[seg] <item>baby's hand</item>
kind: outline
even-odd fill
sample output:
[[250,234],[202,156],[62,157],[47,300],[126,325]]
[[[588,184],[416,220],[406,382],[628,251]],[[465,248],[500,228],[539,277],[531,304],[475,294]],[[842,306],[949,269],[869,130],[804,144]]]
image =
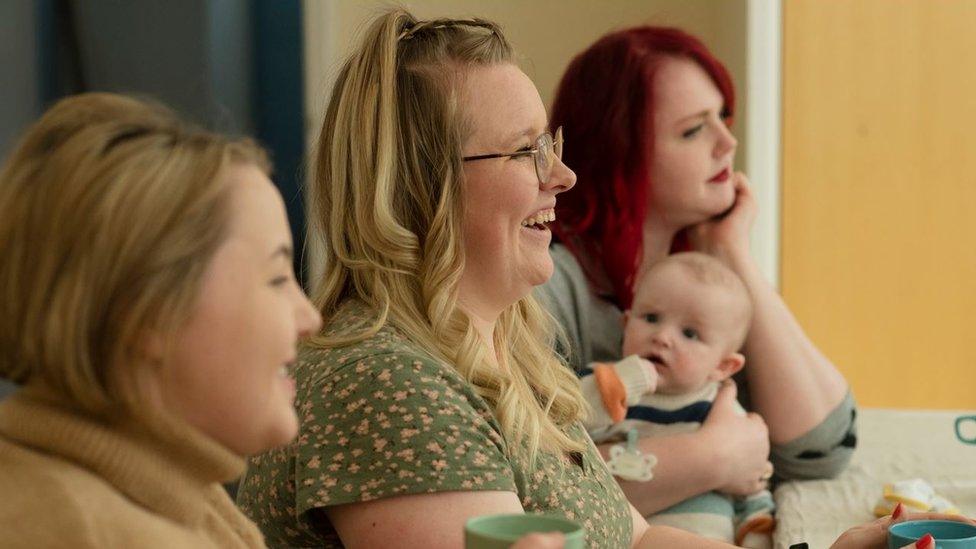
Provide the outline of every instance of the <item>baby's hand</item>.
[[647,380],[647,388],[643,394],[647,395],[655,393],[658,383],[659,375],[654,365],[651,361],[641,358],[639,360],[643,368],[642,369]]
[[590,365],[593,372],[592,379],[598,391],[604,407],[612,423],[618,423],[626,418],[627,408],[638,404],[643,396],[655,392],[658,382],[658,375],[654,366],[651,362],[636,355],[630,355],[615,363],[603,363],[595,362]]

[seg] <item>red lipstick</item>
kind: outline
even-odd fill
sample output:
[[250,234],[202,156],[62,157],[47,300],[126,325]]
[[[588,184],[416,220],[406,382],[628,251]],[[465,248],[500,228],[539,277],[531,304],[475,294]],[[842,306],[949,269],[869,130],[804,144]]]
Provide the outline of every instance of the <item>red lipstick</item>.
[[713,183],[723,183],[728,180],[731,174],[730,169],[726,167],[718,173],[708,180],[708,182]]

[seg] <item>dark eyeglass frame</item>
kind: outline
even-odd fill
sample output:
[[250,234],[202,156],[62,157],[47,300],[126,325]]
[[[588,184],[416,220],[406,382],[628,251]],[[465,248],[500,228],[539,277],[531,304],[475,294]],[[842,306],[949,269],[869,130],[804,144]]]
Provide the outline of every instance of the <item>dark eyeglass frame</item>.
[[[547,183],[551,175],[556,159],[561,160],[564,142],[563,137],[562,126],[556,128],[555,135],[548,132],[543,133],[536,139],[532,148],[527,150],[522,150],[511,153],[497,153],[469,156],[461,158],[464,162],[490,159],[529,156],[533,156],[538,181],[543,185]],[[548,154],[543,157],[543,150],[549,150]]]

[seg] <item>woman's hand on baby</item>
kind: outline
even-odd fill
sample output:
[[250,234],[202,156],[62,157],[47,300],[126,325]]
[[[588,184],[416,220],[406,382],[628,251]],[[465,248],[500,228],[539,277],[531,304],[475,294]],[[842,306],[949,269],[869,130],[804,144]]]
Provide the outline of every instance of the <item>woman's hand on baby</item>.
[[[947,515],[935,513],[912,513],[904,512],[904,508],[900,503],[891,515],[880,518],[868,523],[853,527],[844,532],[831,547],[831,549],[882,549],[887,547],[888,529],[892,524],[910,520],[953,520],[976,525],[976,521],[955,515]],[[935,544],[931,537],[923,538],[916,543],[910,544],[902,548],[935,549]]]
[[768,429],[764,421],[759,415],[752,413],[742,415],[735,400],[737,392],[735,384],[731,382],[725,382],[716,396],[712,408],[701,429],[701,433],[710,439],[709,446],[717,452],[715,461],[719,478],[718,491],[735,496],[745,496],[761,490],[767,486],[770,467],[768,459],[770,447]]
[[721,215],[693,226],[688,232],[691,245],[694,249],[713,256],[725,262],[734,268],[735,259],[749,258],[750,232],[757,214],[757,207],[746,176],[741,172],[737,172],[733,175],[732,182],[735,192],[735,199],[731,207]]

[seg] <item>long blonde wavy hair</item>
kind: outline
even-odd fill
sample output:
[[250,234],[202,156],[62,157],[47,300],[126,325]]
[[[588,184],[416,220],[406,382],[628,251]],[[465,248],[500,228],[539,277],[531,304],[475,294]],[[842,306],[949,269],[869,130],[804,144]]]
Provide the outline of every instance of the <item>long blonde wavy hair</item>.
[[255,165],[267,172],[270,168],[265,153],[251,140],[227,138],[189,126],[161,105],[114,94],[89,93],[60,100],[28,129],[0,172],[0,376],[18,383],[40,384],[83,412],[119,419],[123,416],[148,416],[142,373],[157,367],[146,363],[146,337],[152,333],[164,354],[172,350],[177,332],[189,316],[197,298],[200,281],[215,250],[225,237],[228,214],[228,187],[219,176],[229,164]]
[[347,345],[370,337],[389,322],[435,356],[453,365],[493,407],[512,456],[534,461],[540,450],[555,453],[581,451],[585,445],[567,433],[586,411],[576,377],[552,352],[556,333],[553,319],[529,294],[505,310],[496,322],[493,341],[497,357],[489,356],[488,348],[458,304],[458,288],[464,265],[462,236],[463,196],[462,142],[471,133],[459,103],[459,83],[468,67],[516,62],[513,50],[495,23],[480,19],[419,21],[403,9],[392,9],[371,24],[361,44],[342,67],[333,90],[322,127],[310,190],[310,236],[324,251],[324,275],[313,290],[313,300],[327,321],[346,299],[359,298],[377,312],[372,327],[352,336],[317,336],[310,343],[318,348]]

